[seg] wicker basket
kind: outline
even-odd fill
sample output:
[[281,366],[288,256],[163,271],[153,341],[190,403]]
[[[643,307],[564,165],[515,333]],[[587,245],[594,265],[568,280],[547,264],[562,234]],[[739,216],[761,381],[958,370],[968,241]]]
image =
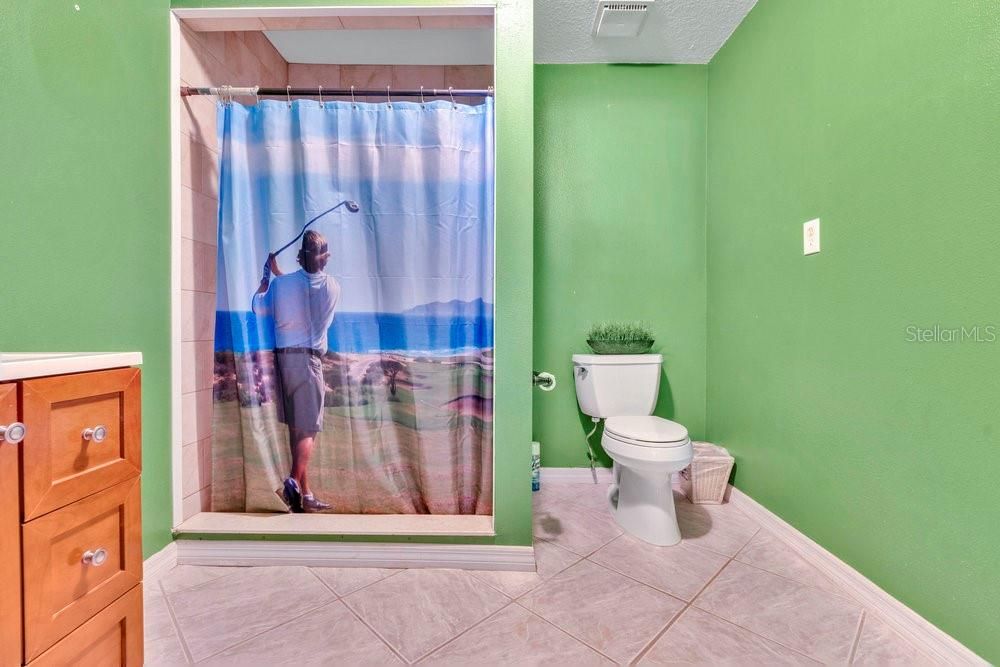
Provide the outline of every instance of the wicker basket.
[[692,464],[681,472],[682,484],[687,497],[693,504],[719,504],[723,503],[734,460],[725,448],[705,442],[694,442]]

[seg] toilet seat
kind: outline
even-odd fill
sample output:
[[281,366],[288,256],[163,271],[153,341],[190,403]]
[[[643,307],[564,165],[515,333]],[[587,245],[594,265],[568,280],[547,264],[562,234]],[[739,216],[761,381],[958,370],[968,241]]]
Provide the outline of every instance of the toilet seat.
[[617,416],[608,418],[605,423],[605,436],[625,444],[640,447],[661,448],[682,447],[690,442],[687,429],[683,425],[655,416]]

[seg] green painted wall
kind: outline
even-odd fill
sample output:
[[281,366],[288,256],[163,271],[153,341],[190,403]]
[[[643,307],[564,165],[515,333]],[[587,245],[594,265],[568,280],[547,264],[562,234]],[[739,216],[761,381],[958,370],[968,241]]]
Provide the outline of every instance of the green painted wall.
[[0,161],[0,295],[0,351],[39,351],[140,350],[143,354],[144,551],[148,555],[163,547],[170,537],[169,181],[167,70],[168,31],[165,2],[79,2],[79,12],[72,2],[20,2],[4,0],[0,5],[0,60],[2,64]]
[[[909,342],[907,328],[1000,326],[1000,226],[1000,6],[993,0],[896,0],[873,3],[860,0],[764,0],[757,5],[709,67],[708,350],[708,435],[737,455],[735,484],[922,615],[990,660],[1000,661],[996,614],[1000,604],[1000,496],[996,481],[1000,476],[1000,342]],[[822,253],[803,257],[801,223],[815,217],[822,219]]]
[[[535,68],[535,368],[555,373],[559,382],[554,392],[534,392],[534,437],[541,442],[544,466],[587,466],[585,435],[593,423],[578,411],[570,355],[588,351],[585,332],[593,322],[605,319],[637,319],[649,322],[657,335],[656,350],[665,354],[665,370],[656,414],[682,422],[697,439],[705,429],[706,319],[705,267],[706,71],[705,66],[543,65]],[[606,466],[611,462],[600,450],[598,433],[592,439]]]
[[[531,545],[530,445],[531,437],[530,419],[523,417],[531,413],[531,348],[524,343],[532,337],[532,254],[523,250],[532,245],[533,192],[533,14],[531,0],[501,0],[496,3],[496,160],[496,360],[494,392],[494,502],[495,538],[486,542],[514,545]],[[171,7],[310,6],[362,5],[437,6],[477,5],[492,6],[490,2],[451,0],[275,0],[261,3],[244,0],[173,0]],[[480,543],[482,539],[441,539],[434,541]],[[405,538],[386,536],[385,540],[410,541]],[[342,536],[331,536],[327,539],[340,540]]]
[[[139,350],[144,354],[143,442],[144,553],[149,556],[171,540],[170,455],[170,265],[168,71],[169,0],[131,0],[119,2],[19,2],[0,0],[0,55],[4,77],[0,98],[3,108],[0,150],[6,158],[0,166],[0,248],[0,280],[4,317],[0,318],[0,351]],[[495,458],[496,544],[531,544],[531,507],[529,480],[530,396],[531,351],[522,343],[531,337],[532,256],[522,250],[532,244],[532,13],[530,0],[502,0],[498,7],[497,73],[497,300],[496,454]],[[392,0],[381,2],[295,0],[263,3],[270,5],[334,5],[338,4],[459,5],[453,0]],[[178,2],[174,6],[251,6],[259,3],[220,0],[216,3]]]

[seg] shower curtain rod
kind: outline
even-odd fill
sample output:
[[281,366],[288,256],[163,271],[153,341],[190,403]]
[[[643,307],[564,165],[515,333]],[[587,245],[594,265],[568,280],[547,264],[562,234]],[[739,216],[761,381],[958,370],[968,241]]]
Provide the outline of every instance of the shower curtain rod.
[[247,87],[225,86],[213,86],[201,87],[181,86],[180,91],[181,97],[204,95],[223,97],[256,96],[293,96],[328,97],[360,96],[417,97],[441,97],[445,96],[474,97],[494,97],[494,88],[482,89],[429,88],[415,89],[394,89],[387,87],[383,89],[339,88],[311,87],[313,88],[291,87],[286,88],[253,86]]

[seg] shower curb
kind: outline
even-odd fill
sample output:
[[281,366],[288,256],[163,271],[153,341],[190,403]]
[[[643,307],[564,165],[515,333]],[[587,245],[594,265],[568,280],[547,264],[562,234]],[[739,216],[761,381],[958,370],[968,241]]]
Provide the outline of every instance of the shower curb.
[[399,568],[439,568],[535,572],[534,548],[530,546],[392,543],[367,543],[263,540],[200,540],[180,539],[173,543],[176,547],[176,564],[181,565],[226,566],[294,566],[328,567]]

